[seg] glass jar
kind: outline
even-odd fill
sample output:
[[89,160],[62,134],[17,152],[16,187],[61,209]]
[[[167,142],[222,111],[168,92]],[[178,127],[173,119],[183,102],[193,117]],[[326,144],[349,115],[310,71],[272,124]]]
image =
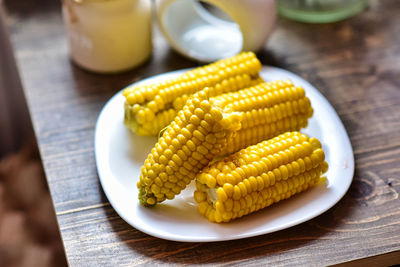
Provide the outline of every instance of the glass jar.
[[142,63],[149,58],[152,50],[151,37],[151,0],[63,0],[63,15],[68,37],[70,53],[72,60],[78,65],[90,71],[105,73],[110,73],[123,71],[134,67]]
[[362,11],[368,4],[370,0],[278,0],[278,10],[280,15],[298,21],[312,23],[320,23],[335,22],[352,16]]

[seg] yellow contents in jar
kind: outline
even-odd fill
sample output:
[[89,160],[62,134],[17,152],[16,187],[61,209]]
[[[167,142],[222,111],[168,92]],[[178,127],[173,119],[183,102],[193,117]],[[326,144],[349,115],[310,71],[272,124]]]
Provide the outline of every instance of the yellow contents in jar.
[[150,56],[152,48],[151,41],[151,1],[143,0],[65,0],[63,7],[63,15],[68,35],[70,52],[72,60],[80,66],[86,69],[97,72],[116,72],[126,70],[136,66],[142,63]]

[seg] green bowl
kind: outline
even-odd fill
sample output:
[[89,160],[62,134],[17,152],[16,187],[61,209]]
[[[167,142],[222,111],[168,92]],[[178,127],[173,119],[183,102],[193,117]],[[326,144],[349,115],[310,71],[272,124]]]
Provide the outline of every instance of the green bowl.
[[277,8],[280,15],[284,17],[298,21],[309,23],[326,23],[339,21],[355,15],[364,10],[369,5],[369,0],[277,0]]

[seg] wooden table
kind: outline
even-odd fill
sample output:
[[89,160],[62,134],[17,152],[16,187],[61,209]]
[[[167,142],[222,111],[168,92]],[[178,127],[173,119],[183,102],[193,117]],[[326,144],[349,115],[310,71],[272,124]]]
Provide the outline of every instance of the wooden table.
[[274,233],[242,240],[210,243],[183,243],[167,241],[149,236],[133,228],[122,220],[110,205],[101,188],[95,166],[93,140],[94,127],[100,110],[109,98],[125,86],[144,77],[196,65],[173,52],[158,33],[155,34],[153,57],[148,63],[127,73],[116,75],[98,75],[87,72],[71,64],[69,60],[65,35],[60,15],[59,1],[12,1],[8,3],[9,25],[24,88],[68,259],[71,266],[164,265],[187,265],[198,264],[252,266],[315,265],[319,266],[346,263],[353,265],[392,265],[400,262],[400,15],[400,1],[394,0],[373,1],[371,9],[358,16],[342,22],[326,25],[308,25],[281,19],[271,39],[259,55],[263,63],[278,66],[299,74],[318,88],[337,110],[350,136],[356,159],[355,177],[350,189],[343,199],[327,212],[303,224]]

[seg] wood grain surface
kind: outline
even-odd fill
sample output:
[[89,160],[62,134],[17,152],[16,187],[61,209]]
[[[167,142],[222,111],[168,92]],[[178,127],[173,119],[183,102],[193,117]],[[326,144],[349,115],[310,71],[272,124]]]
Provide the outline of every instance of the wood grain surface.
[[400,1],[394,0],[373,1],[368,11],[346,21],[323,25],[310,25],[279,19],[276,29],[266,46],[258,55],[263,64],[281,67],[298,74],[313,84],[333,105],[347,129],[354,149],[356,164],[354,180],[349,191],[339,203],[325,213],[312,220],[291,228],[270,234],[234,241],[207,243],[183,243],[167,241],[149,236],[131,227],[120,218],[109,204],[99,184],[94,158],[93,135],[97,116],[108,99],[126,85],[151,75],[198,65],[179,56],[171,50],[159,33],[155,32],[153,57],[141,67],[119,75],[98,75],[81,70],[69,61],[66,40],[58,1],[7,1],[9,27],[34,127],[59,223],[68,260],[71,266],[195,265],[196,264],[250,266],[296,266],[300,265],[315,266],[339,264],[373,263],[382,266],[400,263],[400,20]]

